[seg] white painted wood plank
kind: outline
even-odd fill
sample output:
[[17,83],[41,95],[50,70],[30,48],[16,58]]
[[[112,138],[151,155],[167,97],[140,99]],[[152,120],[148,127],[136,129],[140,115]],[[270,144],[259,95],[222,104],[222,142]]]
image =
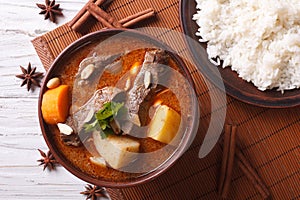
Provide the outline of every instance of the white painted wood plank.
[[43,20],[43,15],[39,15],[40,9],[35,5],[37,2],[44,3],[44,0],[38,1],[29,0],[15,1],[1,0],[0,5],[0,47],[0,97],[30,97],[34,96],[37,97],[37,90],[32,94],[27,92],[22,88],[18,87],[22,81],[18,79],[13,75],[21,73],[19,66],[27,67],[28,62],[32,63],[33,67],[37,67],[39,71],[44,72],[42,65],[37,55],[31,42],[32,39],[65,23],[72,19],[81,7],[84,5],[85,1],[73,1],[69,0],[61,1],[57,1],[63,10],[64,16],[57,18],[59,24],[55,24],[47,20]]
[[1,107],[0,114],[0,134],[6,136],[11,136],[17,134],[27,134],[31,133],[35,134],[40,133],[40,130],[38,120],[38,98],[0,98],[0,103]]
[[10,166],[6,167],[0,167],[0,175],[1,183],[0,187],[1,199],[11,199],[15,198],[20,199],[83,199],[83,197],[80,193],[80,191],[84,190],[84,183],[72,175],[66,172],[62,167],[58,167],[56,171],[52,171],[50,172],[46,170],[44,172],[40,167],[32,166]]
[[39,3],[44,3],[44,0],[20,0],[16,1],[6,0],[0,0],[0,195],[0,199],[8,200],[13,199],[85,199],[79,192],[84,190],[85,183],[69,173],[63,167],[58,167],[56,171],[42,171],[42,167],[38,165],[37,159],[41,158],[37,150],[39,148],[46,151],[48,149],[41,134],[38,119],[37,110],[39,87],[33,92],[27,92],[25,87],[20,88],[21,80],[16,78],[15,75],[21,73],[19,66],[27,67],[28,62],[31,62],[33,67],[37,67],[38,71],[44,72],[42,65],[31,43],[32,39],[53,29],[71,20],[86,1],[80,0],[55,0],[63,10],[64,16],[58,18],[58,24],[43,20],[43,15],[39,15],[40,9],[34,4]]

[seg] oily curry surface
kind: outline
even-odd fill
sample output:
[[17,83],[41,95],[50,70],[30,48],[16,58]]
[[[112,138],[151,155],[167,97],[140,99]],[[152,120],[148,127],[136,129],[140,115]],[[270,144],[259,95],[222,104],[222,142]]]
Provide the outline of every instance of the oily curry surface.
[[[80,62],[85,58],[90,56],[95,53],[99,55],[106,54],[114,54],[118,51],[127,53],[122,56],[122,69],[117,73],[112,73],[105,71],[99,78],[95,87],[88,87],[79,93],[78,92],[71,92],[72,100],[70,110],[71,115],[73,110],[81,106],[89,100],[97,88],[98,90],[108,86],[115,86],[124,75],[132,70],[136,63],[142,63],[146,52],[156,47],[153,45],[141,40],[136,39],[133,43],[132,38],[123,38],[109,43],[102,42],[100,45],[96,43],[87,45],[74,53],[72,57],[64,62],[60,68],[56,73],[61,80],[62,84],[66,84],[70,87],[70,91],[74,91],[74,84],[79,68]],[[89,160],[93,153],[93,148],[87,150],[84,145],[78,146],[80,147],[69,146],[62,142],[59,131],[55,125],[49,125],[52,134],[57,147],[69,162],[83,172],[95,178],[110,181],[126,181],[142,175],[141,173],[130,173],[124,172],[107,167],[100,166],[93,163]],[[190,100],[185,91],[187,86],[175,77],[171,76],[165,78],[167,78],[169,83],[177,86],[176,91],[176,95],[171,91],[166,91],[159,95],[155,96],[153,102],[157,104],[166,105],[173,109],[181,115],[184,106],[179,103],[178,98],[184,98],[187,105],[189,105]],[[154,152],[167,145],[148,137],[148,138],[138,138],[140,145],[140,153]],[[168,147],[159,155],[163,158],[169,158],[177,147]],[[142,167],[151,165],[156,166],[155,159],[149,160],[141,160],[136,163]],[[171,58],[167,64],[176,71],[182,73],[180,68],[172,58]],[[148,115],[153,115],[153,106],[151,107]],[[146,43],[147,48],[144,47]]]

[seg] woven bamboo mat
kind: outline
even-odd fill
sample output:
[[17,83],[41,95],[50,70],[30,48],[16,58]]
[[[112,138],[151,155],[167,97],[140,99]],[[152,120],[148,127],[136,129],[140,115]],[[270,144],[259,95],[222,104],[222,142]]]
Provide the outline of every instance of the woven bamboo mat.
[[[216,188],[222,154],[220,145],[216,145],[210,154],[201,160],[197,157],[202,142],[209,125],[212,112],[221,112],[227,107],[226,121],[238,124],[238,135],[243,153],[245,154],[269,188],[273,199],[300,199],[300,107],[288,109],[270,109],[251,106],[229,97],[226,105],[221,105],[215,110],[211,110],[209,93],[220,93],[214,86],[205,84],[203,78],[193,65],[189,69],[196,86],[196,92],[201,108],[201,115],[199,131],[191,147],[175,165],[163,175],[151,182],[137,187],[122,189],[108,189],[112,199],[118,200],[125,199],[207,199],[218,199]],[[115,17],[119,19],[152,6],[157,12],[157,17],[148,20],[141,25],[145,27],[161,27],[177,31],[181,31],[178,13],[179,0],[152,1],[148,0],[119,0],[112,3],[107,10]],[[73,31],[65,24],[56,29],[33,40],[32,42],[45,68],[47,70],[57,55],[71,43],[83,35]],[[235,167],[229,199],[261,199],[260,195],[239,169]],[[174,41],[168,37],[168,31],[155,36],[173,46],[177,46],[179,41]],[[102,29],[102,24],[95,23],[91,27],[86,29],[87,33]],[[188,53],[186,48],[179,49],[181,55]],[[149,33],[154,35],[157,33]]]

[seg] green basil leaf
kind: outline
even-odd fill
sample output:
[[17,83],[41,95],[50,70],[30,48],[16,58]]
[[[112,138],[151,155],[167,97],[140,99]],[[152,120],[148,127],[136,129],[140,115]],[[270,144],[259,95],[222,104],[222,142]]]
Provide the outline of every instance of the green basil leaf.
[[121,114],[124,107],[124,103],[106,102],[108,103],[103,104],[103,108],[99,110],[99,111],[95,113],[95,117],[96,119],[92,123],[88,123],[84,124],[84,127],[86,132],[90,132],[95,130],[99,127],[102,131],[100,131],[101,137],[104,138],[103,134],[113,134],[113,131],[110,126],[110,123],[118,113],[120,111]]
[[108,118],[112,116],[113,114],[111,107],[111,102],[108,102],[104,104],[102,109],[98,111],[95,115],[97,120],[103,120]]

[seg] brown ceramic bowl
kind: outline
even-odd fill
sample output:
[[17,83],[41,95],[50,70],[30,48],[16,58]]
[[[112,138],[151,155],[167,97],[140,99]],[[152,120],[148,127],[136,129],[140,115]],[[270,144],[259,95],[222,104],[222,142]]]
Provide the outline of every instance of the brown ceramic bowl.
[[183,61],[176,54],[170,53],[171,49],[165,44],[145,34],[133,30],[115,29],[108,30],[104,30],[87,35],[72,44],[61,53],[54,62],[45,77],[44,83],[41,88],[38,107],[40,126],[45,140],[49,148],[59,163],[75,176],[87,182],[97,185],[107,187],[126,187],[144,183],[153,179],[163,173],[174,164],[174,163],[185,151],[189,146],[195,135],[198,127],[199,118],[198,113],[198,103],[196,97],[192,99],[190,106],[191,106],[192,114],[188,127],[185,127],[185,131],[177,148],[172,155],[161,165],[154,170],[141,176],[123,181],[115,181],[103,180],[100,178],[96,178],[86,173],[71,163],[61,150],[54,140],[53,132],[51,130],[51,125],[48,125],[43,119],[41,108],[42,100],[44,92],[47,90],[46,84],[49,79],[55,76],[60,76],[61,67],[71,59],[74,59],[73,55],[81,51],[81,49],[87,45],[104,40],[121,33],[128,34],[129,36],[136,37],[151,43],[160,48],[167,50],[172,58],[182,69],[183,75],[188,81],[192,85],[191,90],[194,91],[191,77],[188,72]]
[[198,68],[202,73],[208,79],[217,86],[221,88],[223,87],[222,80],[225,86],[226,93],[235,98],[244,102],[258,106],[264,107],[277,108],[283,108],[296,106],[300,105],[300,90],[296,89],[284,92],[282,95],[281,92],[273,90],[261,91],[256,88],[252,83],[247,82],[242,79],[238,77],[237,73],[232,71],[229,67],[225,68],[217,67],[210,62],[207,55],[206,49],[206,45],[198,42],[198,38],[195,34],[198,29],[197,23],[191,19],[196,12],[196,1],[184,0],[180,0],[180,18],[183,31],[187,37],[187,44],[192,55]]

